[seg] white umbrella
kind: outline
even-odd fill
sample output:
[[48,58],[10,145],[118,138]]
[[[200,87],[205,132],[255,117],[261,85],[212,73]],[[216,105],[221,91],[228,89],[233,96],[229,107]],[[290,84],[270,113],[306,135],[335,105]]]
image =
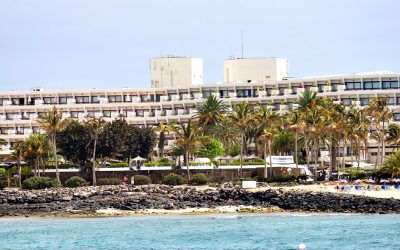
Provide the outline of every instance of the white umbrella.
[[0,167],[9,167],[10,165],[2,162],[1,164],[0,162]]
[[244,159],[248,160],[252,160],[260,158],[258,157],[253,154],[252,155],[244,157]]
[[240,160],[240,155],[238,155],[232,158],[232,159],[236,160]]
[[357,183],[361,183],[362,181],[358,179],[353,182]]
[[136,161],[145,161],[146,159],[139,156],[136,157],[131,160],[138,162]]

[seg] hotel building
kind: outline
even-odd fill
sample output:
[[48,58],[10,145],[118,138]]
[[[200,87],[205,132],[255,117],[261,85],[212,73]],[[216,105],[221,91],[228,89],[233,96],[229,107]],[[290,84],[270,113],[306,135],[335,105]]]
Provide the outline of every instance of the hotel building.
[[[223,100],[224,104],[231,108],[236,104],[245,101],[254,106],[260,104],[283,112],[288,108],[296,108],[295,101],[302,92],[306,90],[317,91],[319,95],[334,99],[348,105],[355,101],[362,107],[367,105],[371,98],[382,96],[387,98],[389,106],[394,112],[393,121],[400,121],[400,90],[399,86],[400,74],[389,72],[373,72],[367,73],[313,77],[298,79],[287,78],[280,80],[265,79],[264,81],[248,79],[249,81],[228,82],[220,84],[188,84],[180,86],[147,88],[94,89],[82,90],[68,90],[48,91],[40,89],[33,89],[29,91],[18,91],[0,92],[0,137],[6,140],[8,144],[3,150],[12,149],[15,143],[40,130],[35,120],[51,107],[56,106],[62,113],[64,118],[70,118],[81,120],[88,116],[102,117],[108,121],[119,118],[125,118],[129,124],[144,125],[156,125],[162,122],[176,121],[185,122],[192,116],[205,97],[214,95]],[[377,156],[377,145],[372,139],[363,160],[374,163]],[[173,141],[172,137],[166,143],[166,152]],[[386,152],[390,153],[392,149],[388,148]],[[250,148],[255,146],[250,144]]]

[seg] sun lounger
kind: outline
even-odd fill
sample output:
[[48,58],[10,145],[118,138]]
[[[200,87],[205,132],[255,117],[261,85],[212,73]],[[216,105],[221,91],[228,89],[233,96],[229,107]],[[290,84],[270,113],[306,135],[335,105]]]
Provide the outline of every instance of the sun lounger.
[[351,191],[351,187],[349,186],[345,186],[344,189],[344,191]]

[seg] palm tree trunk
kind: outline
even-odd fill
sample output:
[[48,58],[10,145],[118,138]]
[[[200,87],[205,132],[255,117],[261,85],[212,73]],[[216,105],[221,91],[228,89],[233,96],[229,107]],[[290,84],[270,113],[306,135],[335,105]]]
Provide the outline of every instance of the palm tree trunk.
[[187,168],[187,172],[188,180],[190,180],[190,175],[189,164],[190,166],[189,161],[189,152],[186,152],[185,155],[186,164]]
[[378,160],[380,152],[380,142],[378,142],[378,148],[376,157],[375,166],[375,171],[377,168]]
[[92,173],[92,181],[93,186],[96,186],[96,152],[97,138],[95,138],[94,143],[93,152],[93,156]]
[[240,154],[240,174],[242,178],[243,176],[243,167],[242,169],[243,165],[242,166],[243,158],[243,153],[244,141],[244,137],[243,133],[241,139]]
[[264,142],[264,170],[263,177],[266,179],[268,176],[267,161],[267,142]]
[[383,119],[382,135],[382,147],[380,163],[382,167],[383,161],[384,156],[385,158],[385,119]]
[[270,173],[271,177],[273,172],[272,165],[272,154],[271,143],[272,142],[268,141],[269,159],[270,157],[270,166],[271,174]]
[[318,147],[317,138],[315,135],[314,140],[314,157],[315,171],[315,175],[317,178],[318,162]]
[[52,137],[53,143],[53,157],[55,162],[56,176],[57,181],[60,182],[60,177],[58,167],[57,152],[56,139],[56,135],[55,133],[52,135],[53,139]]
[[343,145],[342,150],[343,148],[342,152],[343,150],[342,154],[341,165],[342,168],[345,168],[345,156],[346,142],[346,138],[344,138],[343,141]]
[[295,136],[295,162],[298,176],[299,175],[300,175],[299,171],[298,162],[298,134],[296,131]]
[[21,173],[22,175],[21,167],[21,163],[19,159],[18,160],[17,164],[18,170],[18,184],[19,188],[22,188],[22,180],[21,180],[22,178]]
[[36,156],[34,163],[34,176],[38,176],[38,168],[39,156]]
[[304,141],[306,153],[307,166],[309,167],[310,163],[310,161],[309,157],[310,157],[309,153],[309,149],[308,145],[307,136],[305,132],[304,137]]

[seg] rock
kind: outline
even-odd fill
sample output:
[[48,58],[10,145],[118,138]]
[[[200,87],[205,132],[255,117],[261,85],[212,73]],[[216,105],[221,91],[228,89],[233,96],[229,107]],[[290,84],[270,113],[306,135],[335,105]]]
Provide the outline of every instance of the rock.
[[73,197],[71,196],[63,196],[61,200],[64,201],[71,201]]

